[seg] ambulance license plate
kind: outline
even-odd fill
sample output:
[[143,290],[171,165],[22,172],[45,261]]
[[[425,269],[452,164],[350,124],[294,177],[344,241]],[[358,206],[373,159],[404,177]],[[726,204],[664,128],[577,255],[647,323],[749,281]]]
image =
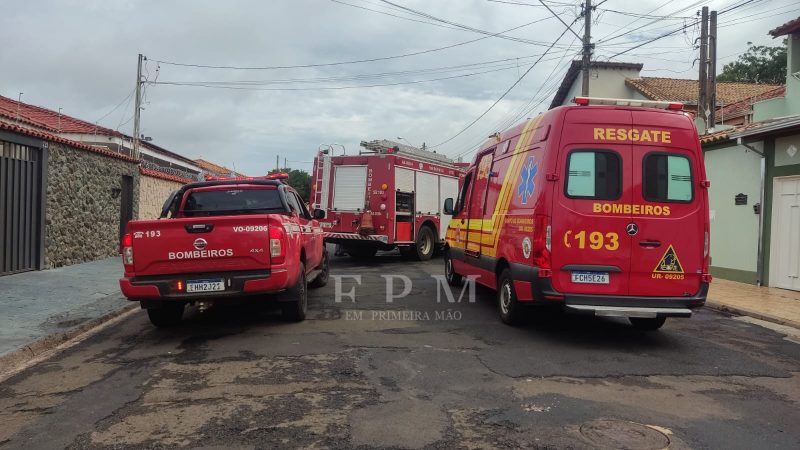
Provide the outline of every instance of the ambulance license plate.
[[571,272],[571,280],[573,283],[592,284],[609,284],[609,272]]
[[209,280],[187,280],[186,285],[186,293],[207,292],[216,292],[225,290],[225,285],[224,280],[220,279],[213,279]]

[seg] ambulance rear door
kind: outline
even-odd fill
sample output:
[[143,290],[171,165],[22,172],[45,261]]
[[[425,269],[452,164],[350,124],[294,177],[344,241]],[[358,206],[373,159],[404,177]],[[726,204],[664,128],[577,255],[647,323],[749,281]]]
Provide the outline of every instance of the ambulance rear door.
[[704,259],[705,222],[707,207],[698,182],[702,179],[700,156],[696,136],[689,120],[681,115],[656,111],[633,111],[634,129],[640,133],[633,146],[633,203],[639,207],[633,209],[632,222],[636,227],[636,234],[632,236],[630,295],[682,297],[695,295],[699,291]]
[[631,240],[625,232],[629,223],[632,198],[632,161],[631,146],[628,142],[605,138],[614,136],[596,131],[627,129],[631,123],[631,111],[603,108],[583,107],[566,111],[558,157],[558,175],[561,182],[554,196],[551,218],[551,258],[553,287],[564,294],[611,295],[623,296],[628,294],[628,276],[630,269]]

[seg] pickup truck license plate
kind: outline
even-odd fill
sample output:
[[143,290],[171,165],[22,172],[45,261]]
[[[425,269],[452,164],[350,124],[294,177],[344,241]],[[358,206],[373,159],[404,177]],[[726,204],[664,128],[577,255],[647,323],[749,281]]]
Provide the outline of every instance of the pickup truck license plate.
[[210,292],[225,291],[225,285],[224,280],[218,279],[211,280],[187,280],[186,285],[186,293],[206,292]]
[[592,284],[609,284],[609,272],[571,272],[571,280],[573,283]]

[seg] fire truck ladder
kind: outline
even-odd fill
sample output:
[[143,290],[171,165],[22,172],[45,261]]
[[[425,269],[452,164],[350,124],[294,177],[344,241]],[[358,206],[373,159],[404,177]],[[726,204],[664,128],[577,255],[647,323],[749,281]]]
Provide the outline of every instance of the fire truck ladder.
[[315,177],[313,205],[313,209],[318,209],[322,207],[321,203],[322,203],[323,176],[324,168],[324,162],[325,156],[321,150],[317,156],[316,161],[317,163],[314,169]]

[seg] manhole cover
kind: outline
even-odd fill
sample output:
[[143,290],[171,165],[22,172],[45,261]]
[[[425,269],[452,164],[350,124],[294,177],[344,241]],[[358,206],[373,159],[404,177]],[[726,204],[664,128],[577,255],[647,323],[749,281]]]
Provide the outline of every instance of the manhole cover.
[[580,428],[580,432],[586,439],[600,447],[630,450],[651,450],[668,448],[670,441],[667,435],[645,425],[626,421],[601,419],[584,423]]

